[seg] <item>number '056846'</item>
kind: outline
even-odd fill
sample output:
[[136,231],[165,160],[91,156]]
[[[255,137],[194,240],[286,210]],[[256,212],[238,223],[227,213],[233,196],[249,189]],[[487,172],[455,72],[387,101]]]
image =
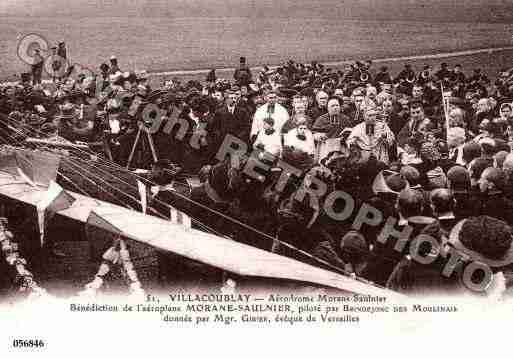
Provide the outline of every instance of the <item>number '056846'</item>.
[[13,347],[16,348],[43,348],[45,345],[44,341],[40,339],[29,339],[31,340],[25,339],[14,339],[12,343]]

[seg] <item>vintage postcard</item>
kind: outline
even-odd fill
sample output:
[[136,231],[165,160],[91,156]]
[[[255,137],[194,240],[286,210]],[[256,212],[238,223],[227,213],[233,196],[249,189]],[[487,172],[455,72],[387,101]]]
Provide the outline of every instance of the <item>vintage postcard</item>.
[[426,357],[437,355],[486,355],[506,342],[504,328],[513,315],[513,4],[499,0],[265,0],[0,0],[0,356],[17,357],[175,355],[241,357],[334,355],[384,355]]

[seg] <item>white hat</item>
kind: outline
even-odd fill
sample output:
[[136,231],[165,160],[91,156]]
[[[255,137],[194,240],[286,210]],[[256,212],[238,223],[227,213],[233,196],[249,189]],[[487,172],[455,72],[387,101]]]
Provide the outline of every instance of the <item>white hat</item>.
[[110,58],[110,60],[117,60],[117,57],[114,55],[113,54]]

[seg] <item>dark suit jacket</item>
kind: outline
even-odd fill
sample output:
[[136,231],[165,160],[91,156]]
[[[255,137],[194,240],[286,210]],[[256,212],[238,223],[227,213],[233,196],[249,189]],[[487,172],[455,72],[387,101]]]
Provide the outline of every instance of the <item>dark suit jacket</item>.
[[408,140],[415,132],[420,132],[418,131],[424,129],[428,129],[432,126],[432,122],[426,118],[414,126],[411,119],[404,125],[397,135],[397,142],[398,146],[402,147],[406,144]]
[[214,117],[215,127],[221,144],[226,135],[230,134],[248,143],[251,127],[251,120],[249,112],[245,106],[236,105],[233,114],[229,112],[227,105],[222,105],[217,111]]

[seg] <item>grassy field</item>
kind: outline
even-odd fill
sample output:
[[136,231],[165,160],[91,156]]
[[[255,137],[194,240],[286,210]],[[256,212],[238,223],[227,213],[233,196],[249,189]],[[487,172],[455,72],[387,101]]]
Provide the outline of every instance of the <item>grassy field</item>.
[[5,78],[26,70],[27,66],[16,56],[18,40],[28,33],[37,33],[53,44],[60,40],[67,41],[71,60],[96,69],[113,54],[117,55],[122,69],[146,69],[151,72],[189,69],[230,67],[237,64],[239,56],[246,56],[250,65],[277,64],[292,58],[298,61],[335,61],[423,54],[470,49],[512,45],[513,26],[507,11],[502,8],[496,9],[492,3],[476,8],[477,0],[469,0],[474,6],[467,7],[430,0],[417,4],[400,0],[391,0],[386,2],[321,0],[316,2],[297,1],[211,1],[201,0],[167,3],[163,1],[148,2],[141,8],[129,6],[121,11],[122,0],[115,1],[118,11],[79,7],[68,3],[67,7],[51,7],[60,1],[48,1],[48,9],[37,12],[19,9],[8,16],[3,16],[0,8],[0,77]]
[[[375,62],[372,71],[377,71],[380,66],[384,65],[388,66],[390,73],[396,75],[403,68],[405,63],[410,63],[415,71],[421,71],[424,65],[431,65],[436,71],[442,62],[446,62],[451,67],[457,64],[462,65],[463,71],[468,75],[472,74],[473,69],[479,68],[491,78],[494,78],[502,68],[509,68],[513,67],[513,50],[498,51],[461,56],[451,56],[438,59],[426,58],[427,59],[406,60],[384,61]],[[155,75],[151,77],[151,84],[155,87],[163,85],[168,80],[175,77],[183,81],[192,80],[204,81],[206,77],[206,73],[199,73],[197,74]],[[232,80],[233,76],[233,71],[230,70],[226,71],[216,71],[217,77]],[[343,66],[332,66],[333,69],[343,68]]]

